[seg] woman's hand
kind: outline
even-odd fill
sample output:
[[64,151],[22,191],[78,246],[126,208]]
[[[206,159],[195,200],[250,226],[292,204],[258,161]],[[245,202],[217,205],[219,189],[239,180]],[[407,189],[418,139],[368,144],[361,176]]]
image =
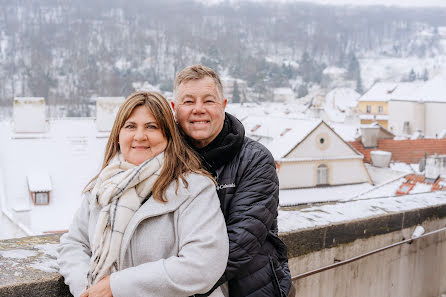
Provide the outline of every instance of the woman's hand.
[[106,276],[97,283],[81,294],[80,297],[113,297],[110,285],[110,276]]

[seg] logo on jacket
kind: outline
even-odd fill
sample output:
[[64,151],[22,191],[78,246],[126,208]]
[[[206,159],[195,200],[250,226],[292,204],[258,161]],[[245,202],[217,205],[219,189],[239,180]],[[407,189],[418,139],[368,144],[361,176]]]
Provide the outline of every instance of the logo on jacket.
[[235,183],[230,183],[232,184],[224,184],[216,186],[216,189],[217,191],[220,190],[227,188],[232,188],[236,187]]

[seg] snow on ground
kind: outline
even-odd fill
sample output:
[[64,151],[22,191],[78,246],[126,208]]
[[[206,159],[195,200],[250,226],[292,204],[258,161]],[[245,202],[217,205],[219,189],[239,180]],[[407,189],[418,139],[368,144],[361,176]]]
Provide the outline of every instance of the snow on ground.
[[404,78],[401,74],[409,74],[412,69],[417,73],[423,73],[424,69],[433,70],[446,67],[446,56],[439,56],[441,55],[430,58],[418,58],[414,57],[398,58],[388,58],[372,57],[361,59],[360,60],[363,86],[365,90],[369,89],[375,81],[399,81]]
[[305,208],[298,210],[279,210],[278,220],[279,232],[286,232],[327,225],[391,213],[406,211],[414,209],[446,204],[446,192],[439,191],[429,193],[381,198],[343,202],[339,202],[335,204],[329,204]]

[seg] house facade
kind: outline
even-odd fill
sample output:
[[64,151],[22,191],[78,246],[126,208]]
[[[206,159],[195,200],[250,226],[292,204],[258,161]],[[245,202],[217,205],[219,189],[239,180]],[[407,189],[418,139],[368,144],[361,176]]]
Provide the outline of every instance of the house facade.
[[329,126],[324,121],[310,120],[282,119],[270,117],[261,121],[253,117],[249,117],[243,121],[247,135],[257,140],[270,150],[275,160],[281,189],[287,189],[322,186],[328,186],[352,184],[368,182],[373,183],[363,163],[363,156],[346,142]]
[[373,122],[377,122],[381,125],[386,128],[388,127],[388,121],[389,117],[388,112],[388,101],[390,98],[392,93],[396,90],[398,85],[395,83],[386,83],[380,82],[374,84],[364,95],[359,98],[358,107],[358,111],[361,124],[370,124]]

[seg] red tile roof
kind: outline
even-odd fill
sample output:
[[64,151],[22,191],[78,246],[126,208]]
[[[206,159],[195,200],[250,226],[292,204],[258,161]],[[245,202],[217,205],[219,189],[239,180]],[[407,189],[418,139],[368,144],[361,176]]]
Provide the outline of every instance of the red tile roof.
[[378,140],[378,147],[374,148],[365,148],[360,140],[358,140],[348,143],[351,145],[362,154],[364,155],[364,162],[371,163],[370,152],[376,150],[388,151],[392,153],[392,161],[408,163],[411,164],[418,163],[420,159],[424,158],[425,154],[432,155],[436,153],[441,154],[446,154],[446,139],[428,139],[406,140],[380,139],[382,140]]
[[442,178],[438,178],[434,181],[433,182],[426,179],[424,175],[409,174],[405,176],[405,182],[402,183],[396,193],[396,195],[405,195],[409,193],[417,183],[421,183],[425,184],[432,185],[431,190],[432,191],[446,190],[444,186],[446,180]]

